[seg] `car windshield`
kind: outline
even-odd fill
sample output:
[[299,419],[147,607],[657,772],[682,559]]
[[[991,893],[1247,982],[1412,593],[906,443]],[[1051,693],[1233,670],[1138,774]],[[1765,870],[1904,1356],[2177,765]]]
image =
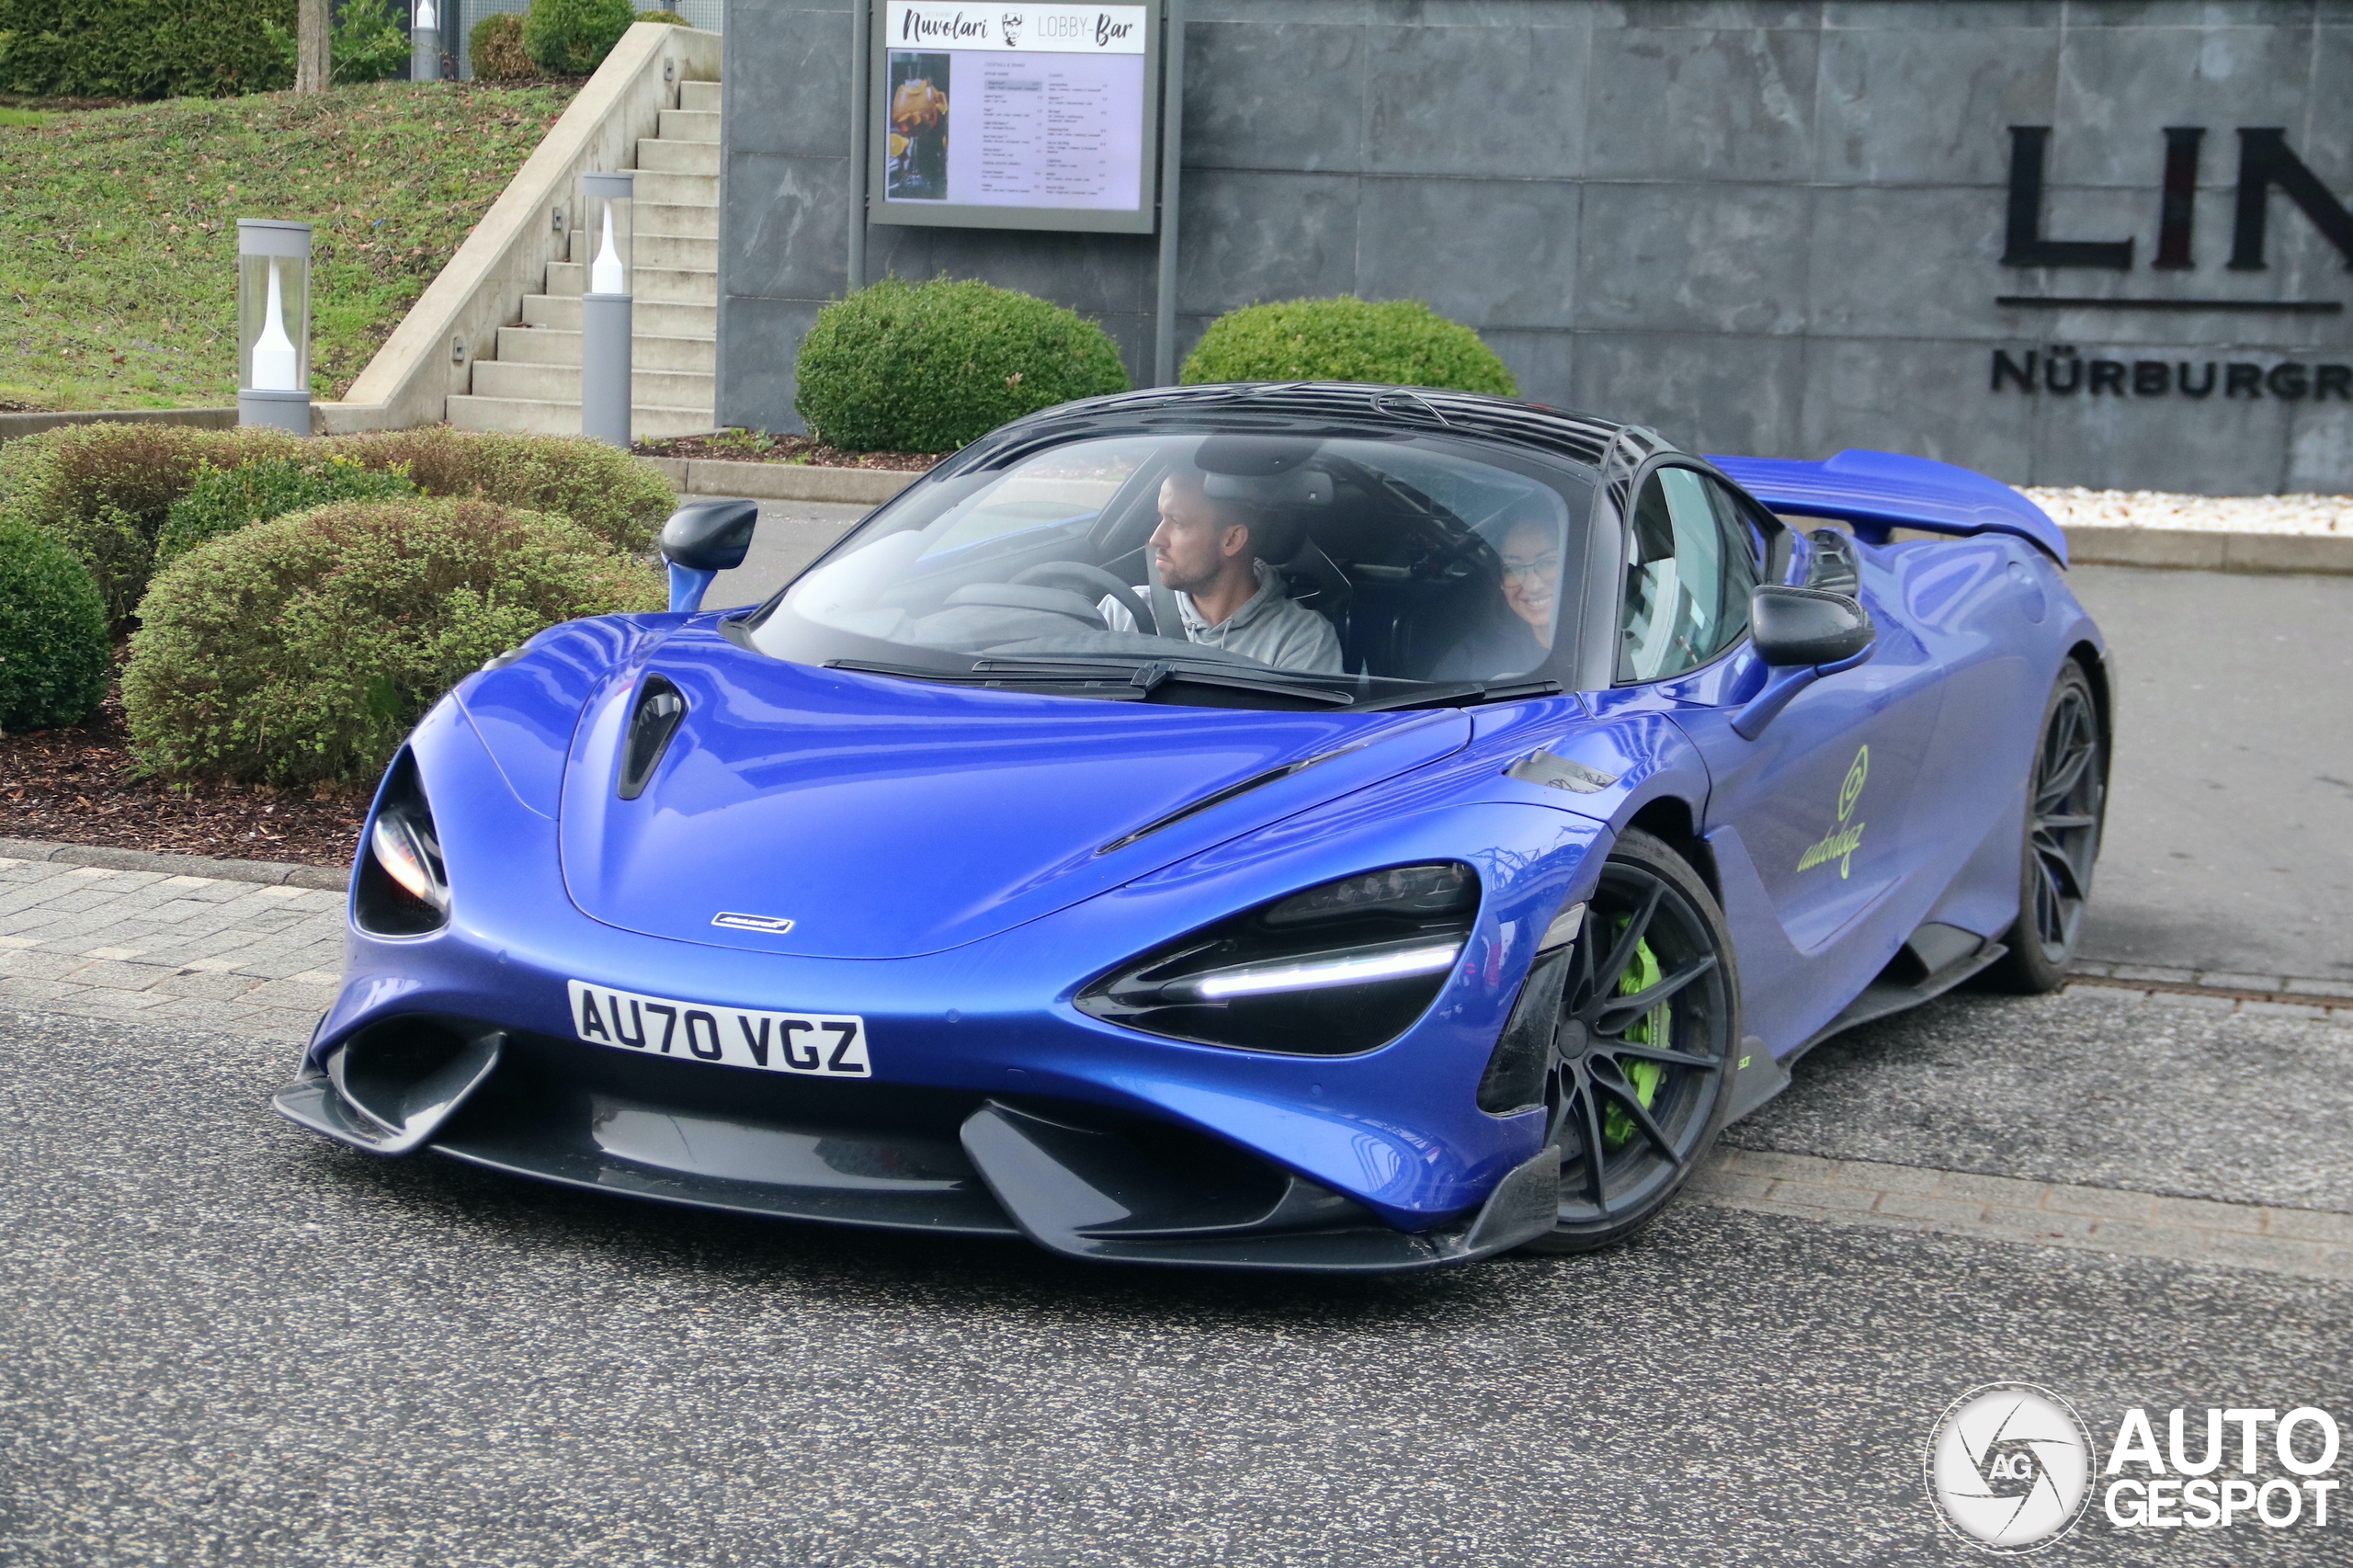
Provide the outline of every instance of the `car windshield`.
[[1591,484],[1579,472],[1530,456],[1436,434],[1324,436],[1196,429],[1079,438],[918,483],[862,524],[741,626],[738,635],[776,658],[900,676],[1115,698],[1226,706],[1381,706],[1482,698],[1489,689],[1540,687],[1551,670],[1566,562],[1579,560]]

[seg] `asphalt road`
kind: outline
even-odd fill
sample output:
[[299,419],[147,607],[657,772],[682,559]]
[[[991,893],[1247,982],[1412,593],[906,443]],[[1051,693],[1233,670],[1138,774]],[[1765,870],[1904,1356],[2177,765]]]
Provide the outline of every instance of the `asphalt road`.
[[[2073,587],[2109,636],[2120,676],[2119,728],[2108,835],[2081,951],[2088,959],[2196,970],[2353,980],[2353,577],[2272,576],[2086,567],[2070,574]],[[714,607],[757,602],[779,587],[863,515],[863,507],[767,503],[746,565],[720,578],[708,601]]]
[[[1008,1244],[918,1242],[693,1215],[501,1179],[430,1157],[387,1164],[330,1146],[267,1116],[261,1098],[290,1064],[284,1045],[24,1014],[0,1025],[0,1562],[14,1563],[885,1564],[1895,1563],[1977,1560],[1940,1533],[1920,1494],[1924,1434],[1947,1402],[1984,1381],[2023,1378],[2064,1393],[2099,1435],[2130,1405],[2353,1406],[2353,1286],[1678,1205],[1633,1246],[1582,1259],[1508,1259],[1430,1278],[1307,1283],[1086,1267]],[[2348,1030],[2294,1019],[2216,1017],[2082,991],[2058,1001],[1960,1000],[1829,1049],[1742,1139],[1764,1146],[1904,1157],[2346,1207]],[[2346,1531],[2114,1532],[2095,1516],[2042,1561],[2155,1564],[2346,1562]],[[2202,1063],[2254,1062],[2301,1119],[2264,1146],[2235,1151],[2194,1098]],[[2143,1096],[2116,1062],[2134,1044],[2162,1064]],[[1951,1082],[1960,1051],[1988,1062],[1982,1090]]]
[[2353,980],[2353,576],[2268,576],[2081,567],[2070,574],[2076,592],[2111,639],[2120,673],[2119,726],[2107,839],[2083,944],[2086,958],[2202,969]]

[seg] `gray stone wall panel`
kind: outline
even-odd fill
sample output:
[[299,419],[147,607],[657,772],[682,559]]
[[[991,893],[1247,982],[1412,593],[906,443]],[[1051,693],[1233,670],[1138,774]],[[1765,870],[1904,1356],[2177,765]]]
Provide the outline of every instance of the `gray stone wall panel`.
[[1363,28],[1273,21],[1195,24],[1188,27],[1185,131],[1188,162],[1214,167],[1355,172],[1362,168],[1366,40]]
[[1585,187],[1574,324],[1580,328],[1779,333],[1798,333],[1805,324],[1808,216],[1814,192],[1803,187],[1755,185],[1594,185]]
[[[1817,117],[1822,179],[1846,182],[2005,187],[2009,161],[2008,125],[2053,123],[2060,42],[2055,28],[1991,28],[1962,33],[1879,28],[1824,32]],[[1890,103],[1906,106],[1902,113],[1889,113]]]
[[1668,28],[1645,27],[1596,30],[1587,105],[1587,171],[1596,178],[1778,181],[1811,178],[1814,162],[1813,108],[1819,38],[1812,31],[1741,28]]
[[1355,290],[1360,182],[1353,176],[1328,175],[1281,175],[1249,171],[1188,170],[1182,189],[1182,231],[1186,240],[1179,267],[1177,309],[1211,315],[1250,303],[1347,293]]
[[1486,179],[1515,176],[1560,182],[1585,172],[1586,101],[1591,49],[1590,30],[1583,26],[1477,26],[1379,27],[1371,31],[1368,79],[1368,170]]
[[1999,475],[2022,477],[2032,472],[2035,402],[2022,395],[1989,396],[1987,353],[1958,353],[1949,342],[1904,338],[1817,339],[1809,342],[1799,440],[1791,451],[1819,458],[1850,448],[1903,451]]
[[1653,426],[1687,449],[1725,454],[1767,455],[1797,451],[1806,345],[1799,339],[1710,334],[1580,333],[1572,371],[1572,406]]
[[1568,312],[1578,270],[1579,187],[1571,184],[1518,180],[1366,179],[1360,187],[1357,288],[1368,299],[1421,299],[1442,314],[1477,327],[1540,327],[1561,322]]

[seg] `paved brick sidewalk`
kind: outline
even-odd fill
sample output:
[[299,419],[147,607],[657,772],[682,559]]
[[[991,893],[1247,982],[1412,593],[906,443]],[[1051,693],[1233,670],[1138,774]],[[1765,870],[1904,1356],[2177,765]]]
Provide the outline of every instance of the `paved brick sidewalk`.
[[1693,1179],[1692,1195],[1713,1205],[1831,1221],[1964,1234],[2013,1243],[2251,1267],[2320,1278],[2353,1279],[2353,1215],[2174,1198],[2142,1192],[1735,1148],[1717,1154]]
[[331,891],[0,858],[0,1002],[52,1012],[120,1019],[131,1018],[297,1041],[305,1040],[334,995],[342,960],[344,894]]

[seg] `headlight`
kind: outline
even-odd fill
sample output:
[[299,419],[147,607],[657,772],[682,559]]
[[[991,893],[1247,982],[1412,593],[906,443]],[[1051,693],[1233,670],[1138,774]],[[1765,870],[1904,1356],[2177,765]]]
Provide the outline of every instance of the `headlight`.
[[412,937],[440,928],[449,919],[450,897],[437,830],[412,756],[404,749],[396,760],[368,833],[359,868],[354,904],[359,926],[374,934]]
[[1478,879],[1468,865],[1449,862],[1391,869],[1336,881],[1278,900],[1155,949],[1086,987],[1074,1001],[1088,1015],[1131,1028],[1198,1042],[1292,1054],[1341,1055],[1373,1050],[1404,1033],[1435,999],[1465,944],[1479,899]]

